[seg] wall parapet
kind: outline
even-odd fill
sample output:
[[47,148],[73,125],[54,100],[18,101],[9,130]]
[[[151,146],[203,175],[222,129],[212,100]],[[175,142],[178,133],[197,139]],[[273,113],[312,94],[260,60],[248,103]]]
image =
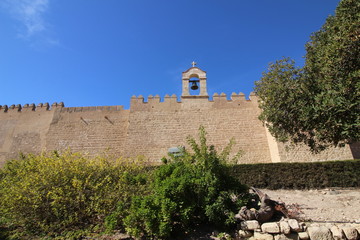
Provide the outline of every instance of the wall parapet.
[[212,101],[215,102],[229,102],[240,101],[244,101],[242,102],[249,101],[246,98],[245,94],[241,92],[238,94],[234,92],[231,95],[229,100],[226,94],[222,92],[221,94],[215,93],[214,92]]
[[61,102],[60,103],[54,102],[50,107],[49,103],[40,103],[37,105],[33,104],[35,103],[30,104],[26,104],[22,106],[21,104],[17,104],[17,105],[14,104],[9,107],[7,106],[9,105],[0,105],[0,112],[5,112],[3,113],[12,112],[18,112],[37,111],[47,111],[59,108],[63,108],[65,103]]
[[[107,106],[81,107],[65,107],[64,102],[55,102],[51,104],[47,103],[40,103],[36,105],[34,103],[22,105],[20,104],[8,106],[9,105],[0,105],[0,111],[5,113],[10,112],[47,111],[58,109],[62,112],[76,112],[99,111],[120,111],[124,110],[123,105]],[[158,95],[150,95],[145,99],[142,95],[136,96],[131,96],[130,107],[133,110],[143,110],[151,106],[151,107],[169,105],[173,105],[180,104],[183,102],[178,100],[178,96],[174,94],[170,95],[166,94],[163,99]],[[238,103],[243,102],[250,102],[257,99],[254,92],[250,93],[249,100],[247,100],[245,94],[241,92],[237,94],[238,93],[233,92],[229,100],[225,93],[217,94],[219,93],[214,93],[212,99],[209,99],[208,102],[217,104],[220,103],[230,103],[234,102]],[[196,96],[194,96],[193,101],[196,101]]]
[[180,103],[179,101],[178,103],[178,97],[174,94],[170,96],[170,95],[166,94],[162,102],[162,100],[159,95],[149,95],[146,102],[145,98],[141,95],[137,96],[139,97],[133,96],[132,97],[130,103],[130,110],[133,111],[142,111],[149,110],[153,108],[161,108],[165,107],[174,106]]
[[61,112],[69,112],[67,113],[76,112],[82,112],[99,111],[123,111],[124,109],[122,105],[117,105],[113,106],[102,106],[84,107],[65,107],[61,109]]
[[[178,97],[174,94],[170,96],[170,95],[166,94],[162,100],[159,95],[149,95],[146,99],[145,97],[141,95],[137,96],[133,95],[131,98],[131,104],[152,104],[161,103],[174,102],[175,99],[177,103],[181,103],[183,101],[178,101]],[[249,100],[246,97],[244,93],[240,92],[238,94],[234,92],[230,95],[230,99],[228,99],[228,96],[224,93],[222,92],[221,94],[215,93],[214,92],[212,100],[209,99],[209,102],[225,101],[225,100],[229,102],[234,101],[247,101],[257,100],[256,98],[256,94],[252,91],[249,96]],[[199,96],[193,95],[195,96],[188,96],[188,98],[194,97],[193,98],[195,99]]]
[[257,101],[257,97],[255,93],[253,92],[252,91],[249,95],[249,99],[247,99],[244,93],[240,92],[238,94],[234,92],[230,95],[230,99],[228,99],[228,96],[224,93],[222,92],[221,94],[215,93],[213,95],[213,100],[211,101],[223,101],[227,100],[228,102],[237,101],[248,101],[246,102],[253,101]]
[[172,110],[179,108],[183,104],[188,104],[191,100],[191,102],[196,104],[198,100],[202,104],[208,103],[210,107],[212,105],[217,108],[221,105],[222,107],[224,104],[228,107],[237,107],[235,106],[257,103],[257,99],[255,93],[251,92],[248,100],[243,92],[235,93],[233,92],[230,96],[230,100],[225,93],[217,94],[219,93],[214,93],[212,99],[200,97],[196,95],[192,96],[182,96],[180,101],[178,101],[178,97],[174,94],[170,96],[171,95],[166,94],[162,100],[159,95],[149,95],[146,99],[143,95],[135,96],[135,95],[131,97],[130,106],[130,111],[148,111],[154,109],[165,109]]
[[143,104],[151,103],[149,104],[159,103],[176,102],[178,102],[178,99],[177,95],[174,94],[170,96],[171,95],[166,94],[162,102],[160,96],[158,95],[152,96],[154,95],[149,95],[146,100],[142,95],[136,96],[134,94],[131,98],[131,104],[139,104],[145,103]]

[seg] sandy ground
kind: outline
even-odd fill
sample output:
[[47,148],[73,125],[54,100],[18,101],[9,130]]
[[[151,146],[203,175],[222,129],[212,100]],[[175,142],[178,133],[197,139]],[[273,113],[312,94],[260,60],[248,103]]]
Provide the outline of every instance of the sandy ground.
[[360,189],[333,189],[311,190],[275,190],[261,189],[264,193],[268,194],[271,199],[284,202],[287,205],[298,206],[302,213],[300,217],[305,220],[309,220],[323,222],[323,221],[346,222],[360,223]]

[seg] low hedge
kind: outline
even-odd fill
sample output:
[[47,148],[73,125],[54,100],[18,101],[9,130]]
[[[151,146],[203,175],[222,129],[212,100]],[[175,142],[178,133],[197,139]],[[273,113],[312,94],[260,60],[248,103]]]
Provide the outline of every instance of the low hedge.
[[345,161],[332,161],[322,162],[300,163],[279,163],[257,164],[248,164],[234,165],[232,168],[232,173],[241,183],[259,188],[278,189],[315,189],[335,187],[360,187],[360,160],[347,160]]

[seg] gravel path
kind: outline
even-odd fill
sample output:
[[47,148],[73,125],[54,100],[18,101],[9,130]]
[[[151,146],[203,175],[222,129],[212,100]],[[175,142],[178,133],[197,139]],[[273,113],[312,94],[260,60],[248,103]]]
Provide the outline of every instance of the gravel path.
[[306,220],[319,221],[352,222],[360,223],[360,189],[335,189],[313,190],[275,190],[261,189],[264,193],[268,194],[271,199],[284,202],[286,205],[291,204],[298,204],[299,208],[302,212],[301,217]]

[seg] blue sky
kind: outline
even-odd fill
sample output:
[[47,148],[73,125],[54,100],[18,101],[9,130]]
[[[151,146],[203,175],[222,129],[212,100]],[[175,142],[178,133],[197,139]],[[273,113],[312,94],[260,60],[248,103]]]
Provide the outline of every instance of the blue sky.
[[324,23],[328,15],[333,14],[339,0],[208,0],[4,0],[0,1],[0,105],[53,102],[64,102],[66,107],[123,105],[127,109],[132,95],[141,95],[146,96],[159,94],[162,99],[167,94],[181,95],[181,73],[191,67],[191,62],[196,61],[199,68],[207,71],[209,95],[223,92],[230,96],[232,92],[249,94],[253,89],[255,81],[259,80],[269,64],[285,56],[293,58],[299,65],[303,65],[304,47],[311,33],[319,29]]

